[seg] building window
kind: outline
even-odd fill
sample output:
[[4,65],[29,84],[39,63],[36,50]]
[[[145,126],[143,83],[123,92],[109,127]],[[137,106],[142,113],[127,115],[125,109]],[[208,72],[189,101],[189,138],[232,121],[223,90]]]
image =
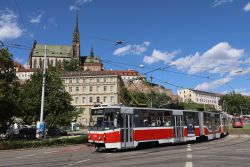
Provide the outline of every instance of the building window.
[[96,92],[100,92],[99,91],[100,86],[96,86]]
[[89,102],[92,103],[93,103],[93,97],[89,97]]
[[72,83],[72,79],[69,79],[69,83],[71,84]]
[[93,90],[93,86],[90,86],[89,89],[90,92],[94,91]]
[[99,103],[100,101],[100,97],[97,97],[96,102]]
[[86,87],[84,87],[86,86],[82,87],[82,93],[86,92]]
[[106,78],[103,78],[104,82],[106,82]]
[[113,86],[110,86],[110,91],[113,92]]
[[114,96],[110,96],[110,102],[113,103],[114,101]]
[[79,87],[76,87],[76,93],[80,92],[79,91]]
[[86,102],[86,97],[82,97],[82,104],[85,104]]
[[103,99],[103,103],[106,103],[107,101],[107,96],[104,96]]
[[99,83],[99,78],[97,78],[97,83]]
[[69,87],[69,93],[72,93],[72,87]]
[[82,108],[82,114],[86,113],[85,112],[85,108]]
[[107,86],[104,86],[103,89],[104,92],[108,91],[107,90]]
[[79,100],[79,97],[75,97],[75,104],[78,104]]
[[83,79],[83,83],[86,83],[86,81],[87,80]]
[[79,79],[77,77],[76,81],[77,85],[79,83]]

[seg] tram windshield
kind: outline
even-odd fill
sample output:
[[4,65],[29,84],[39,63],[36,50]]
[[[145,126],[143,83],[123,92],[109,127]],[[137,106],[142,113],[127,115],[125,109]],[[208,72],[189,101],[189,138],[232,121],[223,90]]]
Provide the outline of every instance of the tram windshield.
[[122,121],[120,116],[119,111],[118,109],[114,109],[103,108],[99,109],[92,109],[91,112],[90,122],[89,126],[89,130],[107,130],[114,129],[120,127]]

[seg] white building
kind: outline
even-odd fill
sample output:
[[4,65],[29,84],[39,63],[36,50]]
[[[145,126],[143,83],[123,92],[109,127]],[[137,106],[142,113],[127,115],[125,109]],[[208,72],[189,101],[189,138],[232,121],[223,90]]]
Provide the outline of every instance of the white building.
[[18,69],[20,70],[16,71],[16,78],[17,76],[18,80],[23,81],[29,80],[34,73],[34,72],[38,72],[38,69]]
[[198,90],[190,89],[182,89],[177,91],[178,93],[179,98],[181,102],[194,102],[200,104],[205,104],[214,105],[215,109],[220,110],[221,110],[221,106],[219,106],[220,95],[215,93],[207,92]]

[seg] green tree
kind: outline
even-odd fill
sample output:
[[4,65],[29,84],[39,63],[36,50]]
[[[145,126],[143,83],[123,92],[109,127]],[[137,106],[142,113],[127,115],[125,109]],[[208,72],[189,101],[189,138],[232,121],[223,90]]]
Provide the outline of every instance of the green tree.
[[126,88],[124,91],[124,95],[123,99],[126,105],[131,106],[138,106],[151,107],[151,97],[152,99],[152,107],[157,108],[159,108],[166,105],[167,104],[171,103],[171,98],[164,93],[157,93],[153,91],[150,92],[152,93],[146,93],[138,91],[128,91]]
[[244,114],[249,114],[250,110],[250,99],[247,97],[240,94],[237,94],[233,92],[233,93],[228,94],[221,96],[221,97],[219,101],[219,105],[221,105],[224,111],[226,111],[230,114],[241,114],[241,111]]
[[[57,69],[53,67],[49,67],[49,68],[46,72],[45,96],[44,107],[44,118],[46,123],[48,127],[62,126],[69,125],[73,118],[77,116],[76,110],[71,104],[71,98],[70,94],[64,91],[64,87],[59,77],[59,73]],[[41,97],[42,74],[43,73],[39,72],[32,75],[31,80],[27,81],[20,92],[19,104],[21,109],[19,115],[25,123],[30,124],[39,120],[40,115]]]
[[62,63],[63,69],[65,71],[77,71],[81,70],[81,67],[79,65],[79,60],[75,59],[72,59],[68,61],[63,61],[63,65]]
[[181,106],[183,106],[183,109],[190,110],[203,110],[210,111],[214,111],[216,110],[214,106],[215,105],[205,104],[200,104],[192,102],[187,102],[189,103],[185,102],[183,102],[182,101]]
[[7,122],[11,122],[16,113],[17,109],[18,85],[16,81],[15,69],[14,68],[12,56],[8,51],[7,49],[1,49],[0,52],[0,124],[6,124]]

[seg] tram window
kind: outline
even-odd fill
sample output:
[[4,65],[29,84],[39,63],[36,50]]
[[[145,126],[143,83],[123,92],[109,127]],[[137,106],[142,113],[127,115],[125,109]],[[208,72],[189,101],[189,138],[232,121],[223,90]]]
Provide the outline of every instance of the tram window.
[[106,130],[118,128],[123,126],[123,121],[118,109],[93,109],[92,111],[91,109],[91,114],[89,128],[93,130],[101,130],[105,129]]
[[137,113],[137,117],[136,115],[134,119],[135,125],[137,127],[152,127],[167,126],[171,126],[171,113],[170,111],[166,111],[148,110],[139,110],[134,112]]
[[194,126],[198,126],[199,124],[198,117],[198,113],[196,112],[184,112],[184,125],[187,125],[185,126],[192,124]]
[[204,113],[204,125],[208,127],[210,129],[212,129],[212,123],[211,114],[207,113]]
[[215,125],[217,129],[220,127],[220,115],[219,114],[215,114],[215,119],[214,117],[215,121]]

